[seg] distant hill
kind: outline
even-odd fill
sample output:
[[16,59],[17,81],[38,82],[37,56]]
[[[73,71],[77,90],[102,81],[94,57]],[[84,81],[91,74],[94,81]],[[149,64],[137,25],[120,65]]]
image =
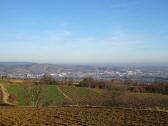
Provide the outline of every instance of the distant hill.
[[90,66],[74,65],[66,65],[50,64],[42,64],[27,62],[0,62],[0,73],[4,72],[7,73],[16,73],[20,74],[31,73],[51,73],[60,72],[64,72],[68,71],[69,72],[80,71],[84,72],[97,71],[95,70],[99,67]]

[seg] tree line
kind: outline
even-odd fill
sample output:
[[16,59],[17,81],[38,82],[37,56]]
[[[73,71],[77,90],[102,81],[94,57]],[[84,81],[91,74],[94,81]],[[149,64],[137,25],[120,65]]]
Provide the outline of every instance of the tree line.
[[85,78],[81,81],[80,82],[78,86],[83,87],[93,88],[106,89],[110,90],[113,89],[124,89],[122,88],[126,89],[131,92],[148,93],[153,93],[168,94],[168,81],[157,81],[153,82],[150,84],[148,84],[148,85],[141,82],[140,84],[140,82],[136,82],[131,80],[119,80],[115,79],[109,80],[95,80],[91,77],[87,77]]

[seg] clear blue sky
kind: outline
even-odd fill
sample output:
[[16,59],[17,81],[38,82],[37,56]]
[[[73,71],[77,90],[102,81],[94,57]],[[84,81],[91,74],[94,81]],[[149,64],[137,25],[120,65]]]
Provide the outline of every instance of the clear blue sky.
[[0,61],[31,61],[36,62],[82,64],[92,64],[129,63],[168,63],[168,0],[0,0]]

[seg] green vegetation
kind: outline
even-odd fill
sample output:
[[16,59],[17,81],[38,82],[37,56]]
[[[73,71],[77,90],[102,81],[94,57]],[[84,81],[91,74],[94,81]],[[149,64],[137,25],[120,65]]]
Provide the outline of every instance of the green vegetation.
[[26,102],[24,94],[26,93],[24,93],[25,89],[24,91],[24,86],[22,85],[13,84],[9,84],[8,86],[7,84],[7,89],[10,94],[15,94],[16,96],[17,104],[22,106],[25,105]]
[[133,92],[129,93],[130,95],[140,97],[150,96],[157,97],[167,97],[168,99],[168,95],[166,95],[155,93],[131,93]]
[[166,109],[166,108],[168,105],[168,95],[159,94],[155,93],[133,93],[126,90],[120,90],[122,89],[117,90],[117,88],[113,89],[114,90],[109,90],[93,88],[80,87],[68,86],[60,86],[60,87],[62,90],[71,100],[68,101],[68,104],[88,105],[91,105],[102,106],[100,105],[107,106],[121,107],[136,108],[157,108]]
[[101,92],[100,94],[99,90],[95,89],[88,88],[82,87],[66,86],[64,86],[64,89],[71,93],[71,94],[68,95],[75,96],[73,95],[84,96],[88,96],[93,95],[100,96]]
[[[64,101],[64,96],[58,91],[57,86],[53,85],[42,85],[45,86],[45,90],[43,90],[43,99],[45,100],[45,104],[48,105],[58,105],[63,103]],[[25,90],[23,85],[9,84],[8,86],[7,84],[7,89],[10,94],[15,94],[16,96],[17,104],[21,106],[23,106],[27,104],[26,101],[25,94]]]
[[[138,91],[142,91],[138,86],[137,92],[133,92],[131,91],[126,87],[122,85],[117,86],[113,85],[108,89],[104,88],[102,88],[98,82],[99,86],[95,86],[95,88],[84,87],[80,87],[64,85],[51,85],[44,83],[46,84],[41,84],[38,82],[33,82],[34,86],[36,86],[36,84],[40,84],[40,88],[42,88],[39,98],[40,105],[50,106],[61,105],[84,105],[105,106],[121,107],[134,108],[156,108],[167,109],[168,103],[168,95],[164,95],[160,93],[154,93],[138,92]],[[6,86],[11,98],[14,102],[11,103],[15,103],[20,106],[28,105],[32,105],[32,103],[26,98],[31,97],[30,93],[29,96],[25,96],[25,92],[26,85],[29,85],[29,87],[34,87],[30,84],[31,82],[32,81],[28,81],[21,84],[15,84],[15,82],[11,83],[4,82],[3,84],[6,85]],[[38,87],[37,90],[38,92]]]
[[43,93],[45,93],[44,96],[46,96],[47,102],[49,102],[49,104],[54,105],[63,104],[64,100],[64,97],[62,93],[58,91],[60,90],[57,89],[57,86],[53,85],[47,85],[47,91]]
[[69,104],[87,105],[85,104],[94,105],[101,105],[104,98],[103,94],[102,96],[102,91],[99,89],[94,89],[82,87],[66,86],[60,86],[61,90],[69,97],[69,101],[67,101],[71,103]]

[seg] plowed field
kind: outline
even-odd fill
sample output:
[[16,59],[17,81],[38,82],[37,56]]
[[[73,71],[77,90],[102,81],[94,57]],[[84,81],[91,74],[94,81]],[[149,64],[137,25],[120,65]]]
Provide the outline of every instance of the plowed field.
[[167,112],[163,112],[146,110],[134,110],[130,109],[108,108],[93,108],[71,107],[65,107],[43,108],[27,108],[4,107],[0,108],[0,126],[168,126],[168,114]]

